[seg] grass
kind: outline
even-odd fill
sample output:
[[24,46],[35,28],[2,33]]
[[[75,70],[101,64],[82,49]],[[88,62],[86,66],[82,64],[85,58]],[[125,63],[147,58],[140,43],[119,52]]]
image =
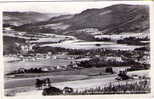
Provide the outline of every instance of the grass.
[[[111,75],[107,73],[104,73],[104,68],[96,68],[92,67],[94,68],[87,68],[79,70],[73,70],[69,71],[71,70],[63,71],[58,71],[47,73],[31,73],[23,74],[19,74],[18,77],[13,78],[9,78],[7,79],[12,80],[11,82],[6,80],[5,81],[5,90],[10,90],[6,92],[7,96],[12,95],[16,93],[18,93],[18,91],[22,91],[22,89],[24,93],[24,89],[23,88],[27,89],[27,87],[34,86],[35,86],[35,79],[37,78],[41,79],[48,78],[46,77],[50,78],[52,83],[55,83],[69,81],[74,81],[79,80],[92,79],[100,76]],[[34,78],[35,76],[36,78]],[[21,79],[23,80],[20,80]]]
[[46,73],[35,73],[19,74],[12,78],[6,78],[5,83],[5,87],[6,89],[10,88],[23,87],[30,86],[34,86],[35,84],[35,79],[40,78],[38,79],[50,78],[52,83],[62,82],[69,81],[81,80],[90,79],[96,78],[100,76],[106,76],[110,75],[109,73],[105,73],[104,70],[104,68],[96,68],[92,67],[94,68],[87,68],[79,70],[72,70],[62,71],[58,71]]
[[115,84],[110,83],[109,86],[100,86],[96,88],[84,89],[86,90],[81,91],[77,90],[72,93],[68,94],[69,93],[63,95],[89,95],[104,94],[145,94],[150,93],[150,80],[148,79],[144,79],[144,80],[133,82],[135,83],[127,83],[123,84],[119,83],[115,85]]
[[18,88],[10,89],[5,90],[5,94],[4,92],[5,96],[14,96],[18,93],[26,92],[30,90],[34,90],[35,89],[36,91],[36,88],[31,86],[29,87],[24,88],[26,87],[24,87],[20,88],[22,87]]
[[[94,88],[83,89],[81,90],[77,89],[73,91],[75,92],[68,94],[61,94],[64,95],[84,95],[101,94],[137,94],[146,93],[150,93],[150,80],[146,78],[144,79],[132,80],[117,81],[110,83],[105,84],[105,87],[104,85],[102,86],[98,86]],[[29,90],[26,89],[29,87],[33,87],[35,84],[35,79],[31,78],[33,79],[32,83],[30,80],[31,83],[28,84],[34,84],[32,85],[27,86],[26,83],[27,85],[29,81],[21,82],[21,86],[19,87],[16,86],[16,87],[10,89],[6,89],[7,93],[6,91],[6,96],[12,96],[16,94],[17,93],[29,91]],[[63,75],[63,77],[57,77],[61,75],[54,75],[55,79],[51,78],[53,80],[50,82],[60,82],[71,81],[75,80],[84,79],[97,78],[98,75],[95,76],[93,75],[88,76],[88,78],[83,78],[79,76],[79,79],[78,77],[76,78],[72,76],[71,78],[69,75]],[[89,74],[88,70],[87,69],[83,71],[87,71],[86,75],[87,74]],[[144,81],[147,81],[146,85],[145,83],[144,85]],[[20,85],[16,84],[19,83],[18,81],[17,83],[14,84],[16,85]],[[109,75],[110,77],[109,73],[108,75],[105,75],[108,76]],[[10,85],[10,86],[14,86],[14,85]],[[92,73],[94,73],[93,71]],[[70,77],[67,77],[68,76]]]
[[[108,84],[108,86],[99,86],[95,88],[91,88],[82,90],[83,91],[77,90],[76,90],[72,93],[62,93],[59,95],[96,95],[111,94],[145,94],[150,93],[150,80],[148,79],[141,79],[143,80],[133,82],[131,81],[126,82],[128,81],[125,82],[127,83],[121,83],[119,82],[115,84],[115,82]],[[14,96],[17,94],[15,93],[25,92],[32,89],[35,90],[33,89],[37,90],[33,87],[29,87],[25,88],[25,87],[23,88],[16,88],[13,90],[12,90],[5,92],[5,96]]]
[[[140,81],[138,82],[136,81],[135,83],[131,83],[121,84],[120,83],[116,85],[112,84],[108,84],[110,85],[106,87],[102,87],[100,86],[96,88],[92,88],[87,90],[85,90],[81,92],[79,92],[79,94],[137,94],[146,93],[150,93],[150,81],[148,80],[142,80],[144,81]],[[77,94],[78,94],[78,93],[74,93]]]

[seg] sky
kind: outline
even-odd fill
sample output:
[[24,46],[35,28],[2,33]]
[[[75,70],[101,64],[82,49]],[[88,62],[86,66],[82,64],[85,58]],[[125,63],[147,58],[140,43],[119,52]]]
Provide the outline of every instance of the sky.
[[22,3],[24,2],[4,3],[0,3],[0,10],[7,11],[21,11],[19,12],[28,11],[33,11],[45,13],[68,13],[72,14],[75,13],[79,13],[84,10],[92,8],[102,8],[115,4],[149,4],[148,2],[144,2],[140,1],[141,2],[131,1],[127,2],[121,1],[120,2],[116,1],[108,2],[110,1],[106,2],[108,1],[104,2],[26,2]]

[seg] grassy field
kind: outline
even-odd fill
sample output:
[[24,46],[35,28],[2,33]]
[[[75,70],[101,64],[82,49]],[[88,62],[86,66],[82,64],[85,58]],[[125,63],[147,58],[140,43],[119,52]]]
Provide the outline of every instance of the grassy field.
[[49,58],[49,59],[42,60],[32,61],[17,61],[12,63],[6,62],[4,62],[5,67],[4,70],[5,68],[5,73],[7,73],[11,71],[17,70],[19,68],[23,68],[27,69],[32,68],[37,68],[47,66],[52,66],[50,67],[54,66],[58,66],[56,65],[63,66],[70,64],[71,61],[75,61],[72,59],[67,60],[65,59],[53,59]]
[[[70,71],[61,71],[46,73],[36,73],[32,74],[34,73],[28,74],[19,74],[18,77],[14,78],[6,78],[5,83],[5,94],[9,95],[19,93],[26,92],[32,90],[36,90],[35,85],[35,79],[40,78],[38,79],[50,78],[52,84],[56,86],[60,86],[58,87],[62,88],[67,85],[68,82],[68,85],[70,85],[69,82],[75,83],[74,82],[78,84],[78,82],[83,81],[89,81],[89,79],[94,79],[99,78],[99,79],[105,76],[111,76],[107,73],[104,73],[104,68],[86,68],[84,69],[78,70],[72,71],[74,70]],[[67,83],[65,83],[66,81]],[[73,85],[74,87],[74,84]]]
[[50,78],[52,83],[60,82],[69,81],[80,80],[94,78],[96,76],[100,76],[109,74],[104,72],[104,68],[84,68],[86,69],[76,70],[60,71],[55,72],[43,73],[34,73],[20,74],[16,74],[16,77],[12,78],[4,78],[6,79],[5,82],[5,88],[8,89],[6,88],[19,87],[30,86],[34,86],[35,82],[35,79],[40,78],[40,79],[47,78],[47,77]]
[[[64,95],[84,95],[101,94],[134,94],[145,93],[149,93],[150,91],[150,79],[147,79],[148,82],[147,83],[143,83],[147,80],[145,79],[134,79],[118,81],[116,79],[115,81],[116,75],[103,75],[101,76],[95,76],[94,78],[81,80],[69,81],[55,83],[51,83],[53,84],[51,85],[61,89],[62,90],[65,86],[73,88],[74,92],[70,94],[61,94]],[[23,87],[18,87],[10,89],[6,89],[5,92],[6,90],[5,94],[9,96],[13,95],[17,95],[21,96],[26,95],[41,96],[42,94],[42,90],[39,90],[37,89],[33,86],[27,86]],[[147,70],[146,74],[148,72]],[[145,73],[144,71],[143,74]],[[134,73],[135,75],[135,72]]]
[[100,94],[143,94],[150,93],[150,80],[148,80],[144,79],[146,80],[134,81],[129,82],[123,83],[124,84],[118,82],[116,85],[113,83],[114,84],[110,83],[109,86],[101,86],[94,88],[86,89],[82,91],[78,91],[77,89],[74,93],[71,94],[74,95],[85,95]]

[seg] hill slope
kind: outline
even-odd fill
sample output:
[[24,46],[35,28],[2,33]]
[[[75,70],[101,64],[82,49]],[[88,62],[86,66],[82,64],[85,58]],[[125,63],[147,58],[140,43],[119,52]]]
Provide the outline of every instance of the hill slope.
[[115,5],[101,9],[90,9],[86,10],[81,13],[74,16],[74,18],[71,18],[73,19],[68,21],[65,23],[71,24],[71,29],[91,28],[96,28],[105,32],[136,32],[141,31],[144,29],[149,28],[148,24],[149,20],[149,16],[148,7],[147,7],[143,5],[126,5],[120,4],[122,5]]
[[87,29],[95,29],[99,31],[101,31],[102,34],[118,34],[124,32],[132,32],[136,33],[145,31],[149,29],[149,10],[148,6],[144,5],[133,5],[119,4],[117,5],[113,5],[105,8],[99,9],[88,9],[78,14],[65,16],[61,16],[52,18],[47,21],[36,23],[31,24],[27,24],[13,28],[19,31],[23,31],[36,32],[44,32],[53,33],[68,34],[73,35],[78,37],[80,35],[90,35],[85,32],[79,33],[78,30]]
[[51,18],[51,17],[59,15],[60,14],[55,14],[45,13],[31,12],[9,12],[5,11],[7,12],[3,12],[3,20],[4,24],[6,24],[18,26],[25,24],[27,24],[41,21],[45,21]]

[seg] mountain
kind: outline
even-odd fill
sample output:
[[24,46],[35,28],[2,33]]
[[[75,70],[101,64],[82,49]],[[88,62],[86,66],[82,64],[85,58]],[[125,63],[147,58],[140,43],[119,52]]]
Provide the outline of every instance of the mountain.
[[44,21],[50,19],[52,17],[60,15],[61,14],[53,13],[54,14],[49,13],[45,13],[31,12],[5,12],[7,11],[3,12],[3,19],[4,25],[10,25],[19,26],[24,24],[28,24],[36,22]]
[[[97,9],[89,9],[85,10],[78,14],[72,15],[65,15],[57,17],[52,18],[47,21],[30,24],[26,24],[19,26],[13,28],[19,31],[37,32],[60,33],[58,34],[67,34],[76,36],[80,38],[80,37],[84,37],[84,35],[92,36],[89,34],[86,33],[88,32],[90,28],[92,31],[96,31],[95,30],[99,31],[103,34],[116,34],[124,32],[130,32],[137,33],[145,31],[149,29],[149,7],[145,5],[133,5],[123,4],[119,4],[117,5],[113,5],[105,8]],[[86,30],[81,32],[80,30],[84,30],[84,29]]]
[[88,9],[84,11],[79,14],[75,15],[73,19],[65,22],[67,24],[71,24],[70,29],[75,29],[92,28],[96,28],[102,31],[104,31],[104,33],[118,32],[139,32],[147,28],[149,28],[149,9],[147,6],[143,5],[129,5],[122,4],[118,5],[115,5],[101,9]]

